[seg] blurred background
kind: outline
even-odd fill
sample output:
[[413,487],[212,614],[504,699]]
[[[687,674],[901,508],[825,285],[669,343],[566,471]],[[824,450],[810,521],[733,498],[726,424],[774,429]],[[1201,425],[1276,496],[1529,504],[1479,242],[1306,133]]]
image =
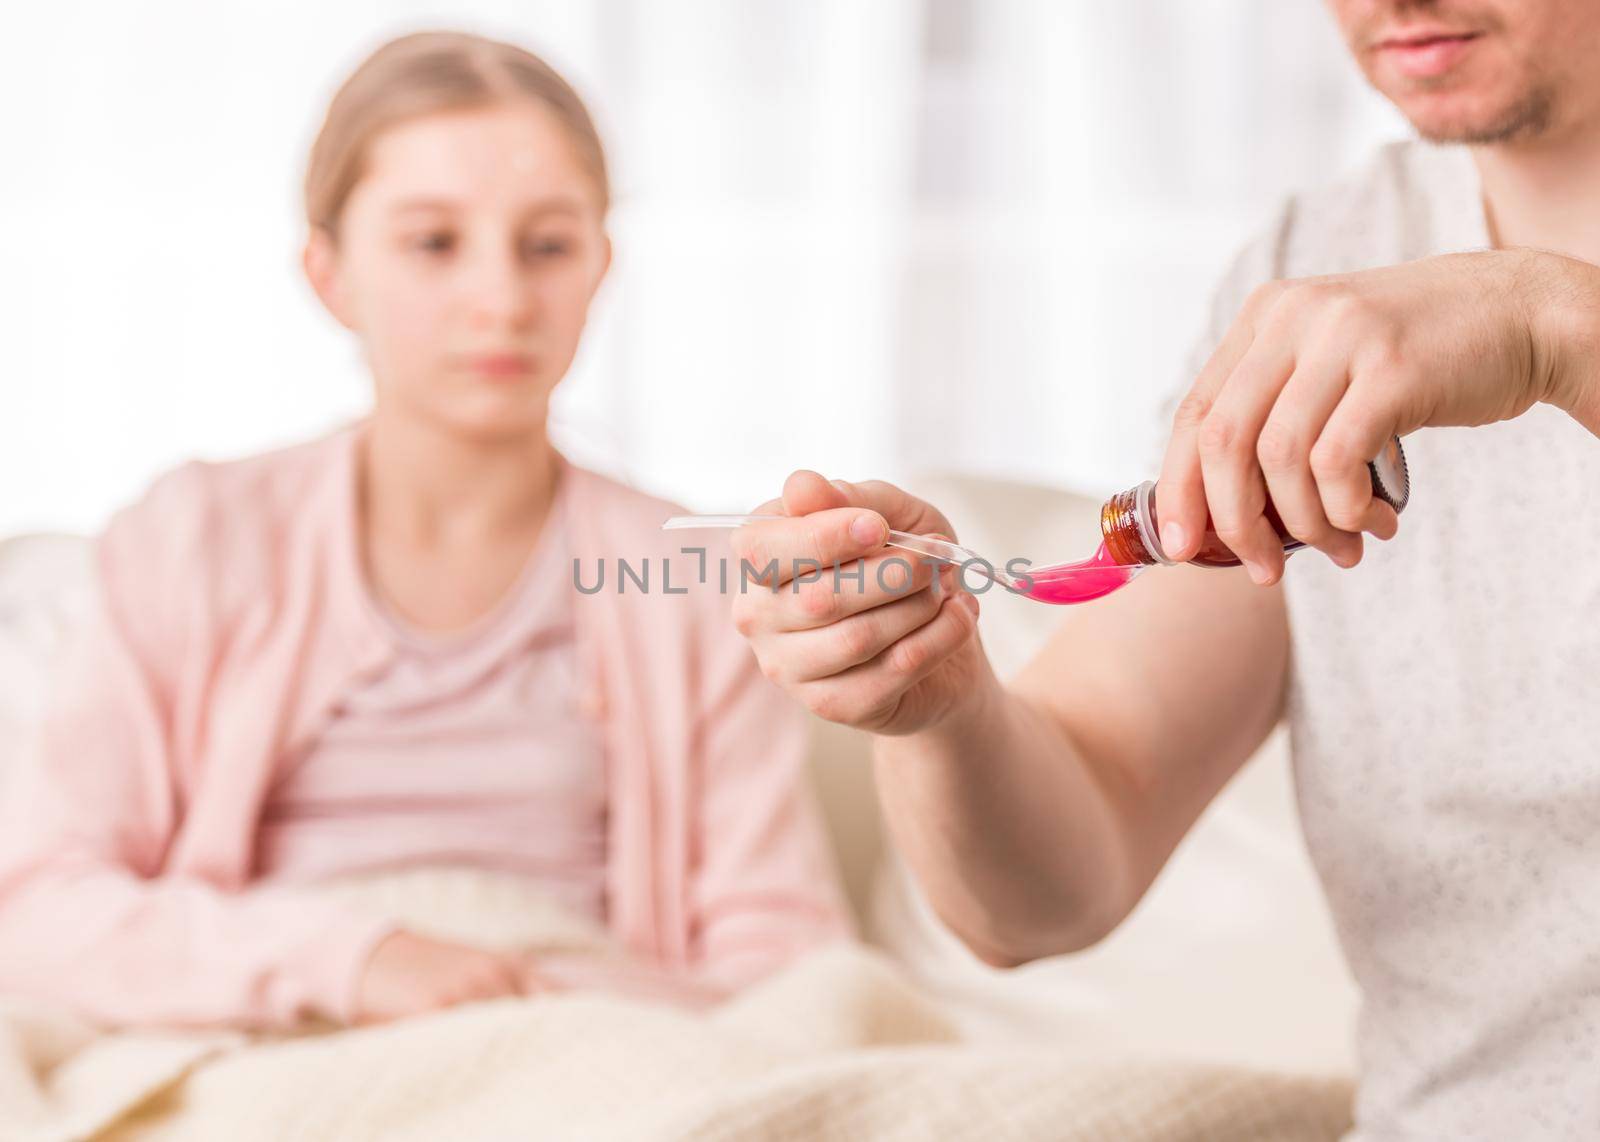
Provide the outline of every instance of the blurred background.
[[321,311],[299,271],[304,156],[334,88],[365,54],[391,35],[449,26],[517,40],[544,55],[576,83],[597,115],[617,178],[616,261],[577,366],[558,391],[554,436],[571,457],[702,510],[742,511],[775,494],[791,468],[906,481],[933,468],[1038,482],[1096,495],[1145,479],[1163,397],[1177,384],[1214,280],[1285,193],[1334,177],[1406,127],[1361,81],[1318,0],[505,0],[448,3],[170,0],[134,5],[61,0],[8,12],[9,59],[0,74],[1,199],[9,222],[0,310],[6,400],[0,426],[0,531],[96,528],[158,472],[190,456],[229,457],[308,437],[364,411],[369,383],[354,341]]

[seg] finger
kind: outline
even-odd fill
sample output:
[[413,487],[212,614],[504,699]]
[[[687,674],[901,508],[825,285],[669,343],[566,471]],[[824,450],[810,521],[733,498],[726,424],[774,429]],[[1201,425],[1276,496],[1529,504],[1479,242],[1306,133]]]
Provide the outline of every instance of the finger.
[[511,953],[501,957],[504,968],[504,978],[506,982],[506,993],[519,996],[531,995],[530,985],[532,978],[529,973],[525,955],[521,953]]
[[[764,502],[753,509],[749,514],[756,515],[762,515],[781,516],[786,514],[781,496]],[[736,530],[730,534],[730,549],[735,552],[736,558],[740,542]]]
[[796,631],[785,637],[779,657],[783,677],[774,679],[784,684],[809,682],[839,674],[876,657],[896,642],[920,628],[934,618],[949,596],[948,591],[935,591],[930,586],[908,596],[845,619],[826,628]]
[[1371,534],[1380,540],[1385,541],[1392,539],[1399,531],[1399,515],[1391,506],[1382,500],[1374,497],[1370,504],[1363,523],[1362,531]]
[[518,994],[520,987],[520,977],[514,956],[491,953],[477,970],[474,980],[474,986],[478,995],[484,999],[510,994]]
[[[791,473],[785,482],[783,496],[763,502],[751,511],[751,515],[801,516],[813,511],[846,505],[844,497],[836,492],[820,474],[810,470],[801,469]],[[737,556],[749,541],[748,536],[740,536],[741,529],[735,529],[730,539],[730,545]],[[792,503],[785,503],[787,496]],[[764,560],[758,567],[766,565]]]
[[869,728],[890,722],[906,691],[928,676],[971,638],[977,627],[978,600],[968,592],[959,591],[946,598],[932,619],[884,649],[874,658],[830,678],[803,687],[799,692],[810,709],[824,719]]
[[456,1004],[486,1000],[495,997],[500,994],[499,990],[491,986],[487,980],[480,978],[463,978],[452,981],[439,990],[434,1006],[451,1006]]
[[1327,518],[1334,526],[1346,531],[1360,531],[1375,519],[1384,519],[1381,513],[1375,517],[1369,514],[1375,499],[1369,465],[1393,433],[1395,418],[1352,389],[1348,390],[1332,413],[1311,450],[1310,465]]
[[1348,371],[1343,357],[1314,354],[1299,361],[1272,408],[1257,440],[1257,459],[1266,482],[1267,492],[1281,522],[1291,536],[1321,550],[1339,566],[1352,567],[1362,558],[1361,535],[1335,528],[1327,518],[1310,465],[1311,448],[1348,385]]
[[855,482],[836,480],[831,483],[845,498],[850,506],[869,508],[882,516],[892,528],[922,535],[937,533],[952,542],[956,541],[953,527],[945,517],[928,503],[893,484],[879,480]]
[[357,1011],[352,1021],[355,1026],[369,1026],[389,1021],[395,1017],[387,1011],[366,1007]]
[[[845,499],[820,473],[798,468],[785,480],[783,495],[759,505],[750,515],[786,515],[797,517],[845,505]],[[755,540],[745,530],[757,525],[747,525],[742,528],[735,528],[729,542],[736,557],[745,558]],[[787,582],[795,573],[791,565],[787,576],[762,576],[758,581],[775,586]],[[764,569],[770,559],[762,549],[763,560],[751,562],[758,569]],[[779,566],[788,561],[779,557]]]
[[1206,495],[1199,448],[1199,434],[1225,381],[1254,339],[1253,325],[1240,316],[1213,352],[1186,396],[1175,411],[1172,434],[1165,452],[1156,490],[1157,517],[1160,521],[1160,544],[1168,559],[1184,561],[1196,555],[1207,527]]
[[519,993],[526,996],[535,995],[552,989],[550,982],[540,971],[538,961],[534,954],[528,953],[518,958],[515,963]]
[[457,985],[454,992],[461,1000],[475,1000],[490,999],[519,993],[520,979],[512,963],[504,957],[496,956],[481,965],[475,965]]
[[756,522],[735,529],[733,537],[734,552],[741,561],[741,576],[747,575],[769,587],[782,586],[802,572],[845,564],[877,551],[886,542],[888,529],[882,515],[854,508],[836,507],[788,519]]
[[781,498],[785,515],[800,516],[833,508],[849,506],[850,502],[840,490],[815,471],[802,469],[794,472],[786,479]]
[[823,628],[853,616],[903,599],[930,586],[941,564],[914,552],[888,551],[838,567],[837,574],[832,567],[803,571],[780,592],[774,624],[780,631],[799,631]]
[[1244,563],[1257,583],[1275,582],[1283,567],[1283,542],[1266,518],[1267,488],[1257,458],[1258,437],[1275,400],[1293,370],[1292,340],[1285,330],[1263,330],[1220,390],[1196,437],[1206,500],[1216,534]]

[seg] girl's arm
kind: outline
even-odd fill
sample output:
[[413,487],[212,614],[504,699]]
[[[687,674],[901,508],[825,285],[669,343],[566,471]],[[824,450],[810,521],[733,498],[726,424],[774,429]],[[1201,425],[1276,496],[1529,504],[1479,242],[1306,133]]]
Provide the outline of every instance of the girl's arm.
[[[99,1021],[114,1024],[290,1026],[310,1014],[347,1022],[366,955],[393,925],[354,916],[330,902],[279,889],[225,892],[203,878],[162,876],[183,813],[172,764],[170,681],[178,669],[209,668],[185,658],[181,621],[162,613],[159,600],[187,587],[151,581],[153,533],[122,515],[97,543],[97,598],[74,643],[34,748],[9,761],[9,781],[0,802],[0,990],[58,1000]],[[191,819],[187,830],[238,828],[237,822]],[[202,571],[193,564],[169,568],[192,579]],[[169,481],[167,508],[175,508]]]

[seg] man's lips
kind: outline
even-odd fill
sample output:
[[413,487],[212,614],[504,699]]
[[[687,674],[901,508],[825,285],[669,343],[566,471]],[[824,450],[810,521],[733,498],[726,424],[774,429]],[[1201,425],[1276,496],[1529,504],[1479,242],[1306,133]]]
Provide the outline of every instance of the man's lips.
[[1411,78],[1427,78],[1442,75],[1455,65],[1482,34],[1477,32],[1452,32],[1440,30],[1419,30],[1388,36],[1377,41],[1373,47],[1380,57],[1390,61],[1401,74]]

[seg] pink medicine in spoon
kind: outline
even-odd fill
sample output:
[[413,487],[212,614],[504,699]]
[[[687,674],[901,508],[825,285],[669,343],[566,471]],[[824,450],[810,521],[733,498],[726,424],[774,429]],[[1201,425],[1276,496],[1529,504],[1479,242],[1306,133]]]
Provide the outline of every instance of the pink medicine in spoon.
[[1026,572],[1032,587],[1023,593],[1028,598],[1052,604],[1073,604],[1091,601],[1105,596],[1129,583],[1142,567],[1118,564],[1102,544],[1090,559],[1074,563],[1060,564]]

